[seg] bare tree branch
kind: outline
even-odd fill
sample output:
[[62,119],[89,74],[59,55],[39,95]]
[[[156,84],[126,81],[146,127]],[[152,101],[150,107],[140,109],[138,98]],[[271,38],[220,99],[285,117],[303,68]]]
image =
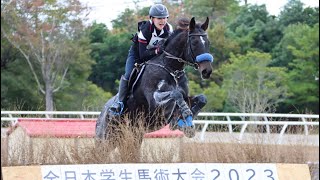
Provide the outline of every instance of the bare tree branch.
[[45,93],[44,89],[43,89],[34,69],[29,57],[23,49],[21,49],[19,45],[12,40],[11,39],[3,29],[1,26],[1,31],[6,38],[14,47],[18,49],[25,58],[35,79],[39,89],[42,93]]
[[[82,31],[82,20],[79,21],[79,15],[85,8],[78,5],[82,4],[77,0],[70,1],[68,0],[64,0],[57,2],[57,0],[49,1],[37,2],[30,0],[16,0],[11,3],[6,2],[2,6],[2,18],[9,28],[5,30],[1,27],[1,31],[12,45],[18,49],[22,53],[29,65],[40,91],[45,94],[46,104],[46,110],[53,110],[53,93],[58,91],[62,86],[68,71],[69,65],[76,55],[74,54],[72,49],[67,44],[76,40],[75,38],[78,33]],[[40,69],[41,73],[37,72],[35,71]],[[21,48],[20,45],[26,49]]]

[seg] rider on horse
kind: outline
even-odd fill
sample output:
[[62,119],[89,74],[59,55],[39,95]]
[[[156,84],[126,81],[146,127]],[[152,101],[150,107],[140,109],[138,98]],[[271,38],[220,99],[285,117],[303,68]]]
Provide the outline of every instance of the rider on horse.
[[163,50],[159,43],[166,38],[171,34],[173,30],[171,25],[167,22],[169,15],[168,9],[164,5],[160,4],[156,4],[151,7],[149,11],[149,15],[150,19],[148,21],[138,22],[138,32],[132,40],[134,42],[130,48],[128,56],[126,62],[125,70],[125,74],[121,78],[119,88],[118,97],[118,101],[113,104],[110,108],[110,110],[114,115],[118,115],[122,114],[127,99],[128,89],[128,81],[131,73],[134,68],[134,63],[142,63],[154,57],[159,54],[161,54]]

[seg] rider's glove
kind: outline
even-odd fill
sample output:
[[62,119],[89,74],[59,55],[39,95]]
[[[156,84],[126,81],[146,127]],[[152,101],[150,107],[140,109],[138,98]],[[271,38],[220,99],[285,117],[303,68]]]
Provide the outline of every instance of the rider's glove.
[[155,50],[155,54],[161,54],[163,52],[164,48],[163,46],[157,46]]

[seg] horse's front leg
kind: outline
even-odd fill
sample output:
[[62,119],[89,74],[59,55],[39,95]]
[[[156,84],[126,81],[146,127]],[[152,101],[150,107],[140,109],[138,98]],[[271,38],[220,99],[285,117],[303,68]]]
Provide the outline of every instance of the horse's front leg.
[[207,103],[207,97],[206,99],[205,95],[201,94],[196,96],[190,97],[189,98],[189,99],[191,103],[191,110],[195,118],[196,115],[197,116],[200,111]]
[[182,118],[175,119],[174,118],[170,124],[172,129],[176,129],[177,126],[178,128],[178,129],[182,130],[187,137],[191,138],[195,136],[195,128],[193,122],[193,113],[184,99],[183,95],[179,90],[175,89],[176,90],[171,91],[170,97],[175,101],[180,111]]
[[[191,110],[186,102],[183,97],[183,95],[179,90],[175,89],[170,92],[170,98],[174,100],[175,101],[177,106],[178,106],[183,119],[186,120],[188,119],[192,121],[193,114]],[[190,126],[193,124],[188,124],[188,126]],[[189,123],[188,121],[187,123]]]
[[[187,137],[194,137],[195,133],[195,131],[193,123],[193,114],[191,110],[186,102],[182,93],[177,89],[173,89],[171,90],[163,91],[159,91],[155,92],[154,97],[155,101],[158,106],[164,107],[164,113],[167,120],[170,124],[171,129],[179,129],[183,131]],[[177,116],[177,110],[179,111]]]

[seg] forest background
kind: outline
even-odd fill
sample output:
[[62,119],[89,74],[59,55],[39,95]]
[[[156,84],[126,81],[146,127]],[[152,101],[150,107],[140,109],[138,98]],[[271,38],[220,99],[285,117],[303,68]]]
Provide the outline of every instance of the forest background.
[[[269,14],[265,5],[240,4],[238,0],[185,0],[179,3],[169,3],[172,1],[163,1],[170,11],[169,21],[174,27],[179,17],[196,17],[197,22],[203,22],[208,15],[210,19],[210,26],[208,30],[208,36],[211,42],[210,48],[214,58],[213,66],[214,70],[212,77],[208,80],[202,80],[193,68],[186,68],[189,80],[190,95],[205,94],[209,100],[203,111],[210,112],[269,113],[312,113],[319,114],[319,7],[304,7],[302,2],[298,0],[289,0],[277,17]],[[1,0],[1,110],[94,111],[100,111],[107,100],[117,92],[119,78],[124,72],[125,61],[131,44],[130,38],[137,30],[137,22],[148,19],[148,12],[150,7],[127,9],[112,21],[112,29],[108,29],[104,23],[94,23],[87,25],[86,14],[91,10],[77,0],[17,0],[13,1]]]

